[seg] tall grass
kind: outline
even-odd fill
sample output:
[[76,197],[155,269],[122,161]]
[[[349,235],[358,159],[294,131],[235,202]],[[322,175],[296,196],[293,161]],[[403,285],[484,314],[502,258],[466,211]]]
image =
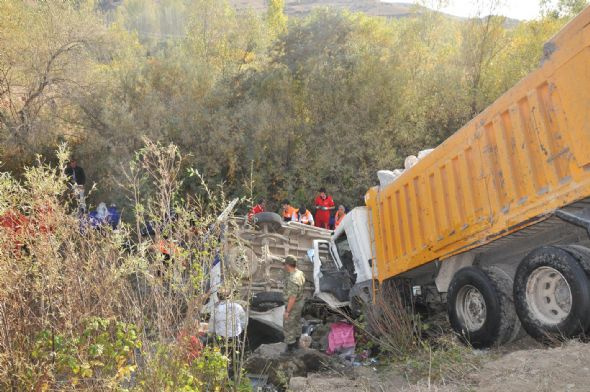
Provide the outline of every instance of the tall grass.
[[421,327],[420,320],[415,314],[411,297],[403,295],[404,291],[399,284],[393,284],[393,282],[384,282],[377,291],[374,300],[372,304],[367,304],[364,312],[366,319],[366,324],[363,329],[370,337],[375,342],[385,351],[397,358],[404,358],[417,350],[421,345]]
[[[126,184],[121,184],[129,196],[132,207],[130,222],[115,230],[105,226],[95,230],[73,209],[67,179],[62,172],[69,155],[65,147],[58,150],[59,166],[52,166],[39,160],[36,165],[26,168],[24,179],[18,180],[8,173],[0,173],[0,215],[3,223],[0,227],[0,390],[118,390],[122,388],[141,390],[216,390],[236,389],[240,386],[242,341],[233,341],[231,350],[220,343],[204,350],[195,339],[201,322],[207,318],[206,303],[210,295],[209,273],[216,258],[220,257],[223,224],[215,219],[227,204],[222,192],[210,193],[208,197],[201,199],[180,195],[183,174],[181,154],[174,145],[162,146],[148,141],[130,165]],[[230,359],[226,353],[234,353],[235,380],[229,380],[227,369]],[[225,283],[231,293],[241,279],[228,276]]]

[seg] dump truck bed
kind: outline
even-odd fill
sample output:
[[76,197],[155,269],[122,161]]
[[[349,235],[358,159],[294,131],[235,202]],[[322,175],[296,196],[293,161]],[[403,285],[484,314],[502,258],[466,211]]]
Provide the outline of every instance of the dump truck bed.
[[556,209],[590,196],[590,6],[545,45],[545,57],[540,68],[530,74],[409,170],[405,171],[396,181],[383,188],[375,187],[369,190],[365,197],[371,216],[374,235],[374,249],[379,281],[387,279],[435,260],[440,260],[482,245],[542,220]]

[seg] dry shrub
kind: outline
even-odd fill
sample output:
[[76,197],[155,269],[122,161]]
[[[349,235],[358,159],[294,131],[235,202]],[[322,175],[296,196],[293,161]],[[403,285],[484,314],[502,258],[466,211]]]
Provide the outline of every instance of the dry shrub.
[[423,342],[421,349],[398,366],[408,380],[418,382],[418,386],[427,385],[428,389],[435,386],[446,386],[458,391],[472,389],[476,381],[473,376],[482,367],[482,356],[475,353],[471,348],[460,343],[454,334],[448,334],[429,341]]
[[[223,256],[219,253],[223,224],[215,218],[226,205],[222,192],[210,194],[207,199],[182,199],[180,195],[182,159],[175,145],[162,146],[146,141],[146,147],[139,152],[130,167],[126,188],[133,205],[133,223],[112,231],[111,227],[92,228],[71,206],[67,179],[62,171],[69,153],[63,148],[58,151],[59,166],[53,167],[40,161],[33,167],[27,168],[22,182],[7,173],[0,173],[0,316],[0,390],[116,390],[124,387],[140,390],[195,390],[207,379],[215,380],[215,389],[234,388],[227,375],[227,365],[220,371],[220,364],[228,363],[227,349],[207,352],[207,360],[176,360],[185,343],[178,337],[181,332],[196,335],[199,322],[207,317],[205,306],[209,292],[209,273],[215,260]],[[162,357],[172,359],[163,367]],[[240,363],[236,362],[238,378],[241,373]],[[176,374],[185,374],[184,378],[172,377]]]
[[404,358],[416,351],[420,346],[421,341],[420,334],[420,325],[419,318],[415,315],[411,298],[403,295],[404,290],[399,289],[403,286],[390,282],[385,282],[379,289],[376,294],[373,304],[368,305],[365,310],[366,322],[365,332],[380,346],[381,350],[385,351],[393,355],[397,358]]
[[418,388],[426,386],[427,390],[436,390],[437,386],[452,386],[451,390],[460,390],[471,387],[473,382],[472,375],[481,365],[480,357],[475,354],[472,349],[460,343],[452,333],[438,333],[430,335],[416,313],[414,307],[409,283],[401,281],[386,281],[378,290],[373,304],[368,307],[366,311],[367,325],[364,330],[379,347],[388,354],[388,358],[393,360],[392,365],[404,374],[405,378],[412,382],[418,382]]

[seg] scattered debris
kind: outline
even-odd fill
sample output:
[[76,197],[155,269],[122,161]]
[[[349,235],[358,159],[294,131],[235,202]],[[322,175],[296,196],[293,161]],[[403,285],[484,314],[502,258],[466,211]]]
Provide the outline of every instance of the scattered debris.
[[356,345],[354,334],[354,326],[350,324],[341,322],[339,322],[330,324],[330,332],[328,336],[328,347],[327,354],[333,354],[337,352],[345,352],[350,353],[351,350],[354,354],[354,349]]
[[332,359],[328,356],[314,349],[299,349],[286,355],[286,344],[281,342],[272,344],[263,344],[251,354],[246,363],[246,369],[249,374],[263,374],[268,376],[268,383],[277,386],[281,386],[285,387],[289,384],[289,380],[294,377],[306,377],[309,373],[316,372],[327,369]]

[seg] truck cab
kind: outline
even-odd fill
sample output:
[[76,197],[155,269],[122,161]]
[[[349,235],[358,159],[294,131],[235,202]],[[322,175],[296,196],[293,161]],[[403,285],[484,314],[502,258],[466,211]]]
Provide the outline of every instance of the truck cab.
[[367,207],[357,207],[350,211],[342,221],[329,240],[319,239],[313,241],[313,250],[309,251],[313,264],[314,296],[326,302],[330,307],[337,308],[348,306],[356,308],[371,300],[373,281],[376,272],[372,260],[369,214]]

